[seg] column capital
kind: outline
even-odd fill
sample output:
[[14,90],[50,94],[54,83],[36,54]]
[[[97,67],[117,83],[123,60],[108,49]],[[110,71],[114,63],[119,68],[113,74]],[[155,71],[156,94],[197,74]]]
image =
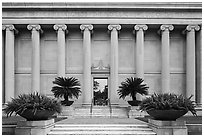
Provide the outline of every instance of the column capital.
[[40,25],[38,24],[29,24],[27,27],[28,30],[32,30],[39,31],[42,33],[43,32]]
[[63,31],[67,30],[67,25],[63,24],[56,24],[53,26],[54,30],[63,30]]
[[81,26],[80,24],[80,28],[83,32],[83,30],[93,30],[93,25],[89,24],[82,24]]
[[15,28],[14,25],[2,25],[2,29],[4,30],[8,30],[12,31],[16,29]]
[[188,25],[185,30],[188,31],[193,31],[191,30],[198,31],[200,30],[200,26],[198,25]]
[[13,31],[16,33],[18,33],[18,29],[17,31],[15,27],[13,26],[15,25],[9,24],[5,24],[7,25],[2,25],[2,30],[6,30]]
[[113,29],[117,30],[121,30],[121,25],[117,24],[111,24],[109,25],[108,26],[108,30],[115,30]]
[[164,24],[166,25],[161,25],[160,28],[161,31],[167,31],[165,30],[169,31],[172,31],[174,28],[174,26],[170,24]]
[[148,26],[144,24],[138,24],[134,26],[134,28],[136,31],[143,30],[147,30],[148,28]]

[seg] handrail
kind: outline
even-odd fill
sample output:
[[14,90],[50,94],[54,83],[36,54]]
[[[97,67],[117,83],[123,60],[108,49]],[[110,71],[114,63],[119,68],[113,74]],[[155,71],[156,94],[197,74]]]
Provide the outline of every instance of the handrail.
[[110,101],[110,99],[108,99],[108,101],[110,112],[110,118],[112,115],[112,109]]
[[92,117],[92,112],[93,112],[92,108],[93,110],[93,105],[94,99],[92,97],[90,109],[90,115],[91,113],[90,117]]

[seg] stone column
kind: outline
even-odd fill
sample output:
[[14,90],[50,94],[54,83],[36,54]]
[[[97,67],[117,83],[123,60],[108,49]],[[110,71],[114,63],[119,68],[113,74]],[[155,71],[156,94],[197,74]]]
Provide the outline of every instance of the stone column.
[[88,24],[84,24],[80,26],[80,28],[83,32],[83,54],[84,52],[83,57],[83,92],[82,90],[83,98],[83,105],[90,105],[91,103],[92,86],[91,68],[91,32],[89,31],[93,30],[93,25]]
[[14,25],[4,25],[3,24],[2,29],[6,31],[5,34],[5,103],[7,103],[7,102],[12,100],[10,99],[15,97],[15,83],[14,74],[15,76],[14,69],[14,39],[15,41],[14,33],[15,29]]
[[196,96],[195,92],[196,88],[195,77],[196,79],[195,74],[196,76],[195,69],[195,31],[197,31],[201,28],[197,25],[188,25],[186,28],[186,97],[188,97],[192,95],[193,95],[192,100],[196,101],[195,100],[195,96]]
[[5,32],[3,29],[2,34],[2,104],[6,103],[5,102]]
[[162,64],[161,76],[162,92],[165,93],[169,93],[170,91],[170,59],[169,61],[170,54],[169,56],[170,52],[170,42],[169,31],[172,31],[174,29],[173,25],[162,25],[160,26],[161,34],[161,50],[162,54],[161,52]]
[[33,31],[31,32],[32,34],[31,33],[32,41],[32,78],[31,83],[32,83],[31,87],[32,91],[30,92],[40,92],[40,36],[41,26],[39,25],[29,25],[28,24],[27,29]]
[[148,26],[146,25],[135,25],[134,28],[135,29],[137,33],[136,34],[136,57],[135,55],[136,59],[135,59],[136,61],[136,77],[138,77],[144,79],[144,31],[148,29]]
[[111,55],[110,72],[110,83],[111,81],[110,90],[110,98],[111,104],[116,105],[118,104],[118,97],[117,93],[118,87],[118,32],[121,28],[121,26],[119,25],[109,25],[108,28],[111,32]]
[[57,72],[58,76],[65,77],[65,32],[67,28],[67,26],[65,25],[61,25],[57,24],[52,27],[56,30],[57,30],[57,34],[58,50],[58,63],[57,67],[58,65]]
[[202,27],[201,27],[199,32],[196,35],[196,73],[197,71],[196,76],[196,103],[202,105]]
[[[148,29],[148,26],[143,24],[137,24],[139,25],[135,25],[134,28],[136,32],[136,41],[135,56],[135,60],[136,62],[135,61],[136,69],[136,75],[135,75],[136,77],[144,79],[144,31]],[[142,95],[138,94],[136,96],[137,100],[142,100]]]

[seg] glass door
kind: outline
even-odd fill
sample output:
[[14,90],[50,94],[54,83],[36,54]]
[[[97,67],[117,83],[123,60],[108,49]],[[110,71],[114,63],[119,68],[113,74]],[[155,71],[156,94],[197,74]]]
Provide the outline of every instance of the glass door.
[[94,78],[93,81],[93,91],[94,105],[97,106],[107,106],[108,104],[108,78]]

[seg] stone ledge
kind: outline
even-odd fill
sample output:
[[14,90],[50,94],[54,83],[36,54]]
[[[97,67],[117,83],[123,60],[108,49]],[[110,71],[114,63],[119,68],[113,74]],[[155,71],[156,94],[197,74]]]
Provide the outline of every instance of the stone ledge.
[[187,130],[187,126],[184,124],[187,122],[183,121],[166,121],[158,120],[148,119],[148,121],[150,128],[152,128],[154,132],[156,132],[157,135],[186,135],[188,134]]
[[15,130],[15,134],[18,135],[44,135],[48,134],[50,130],[54,127],[54,119],[50,119],[48,120],[32,121],[19,121],[17,124],[17,126]]
[[186,122],[184,121],[167,121],[157,120],[149,119],[148,122],[155,125],[163,127],[161,126],[182,126],[186,124]]
[[2,135],[14,135],[15,131],[16,125],[2,125]]
[[18,121],[17,123],[17,127],[27,127],[25,126],[30,127],[37,127],[49,125],[54,123],[54,119],[48,119],[50,120],[46,120],[34,121]]

